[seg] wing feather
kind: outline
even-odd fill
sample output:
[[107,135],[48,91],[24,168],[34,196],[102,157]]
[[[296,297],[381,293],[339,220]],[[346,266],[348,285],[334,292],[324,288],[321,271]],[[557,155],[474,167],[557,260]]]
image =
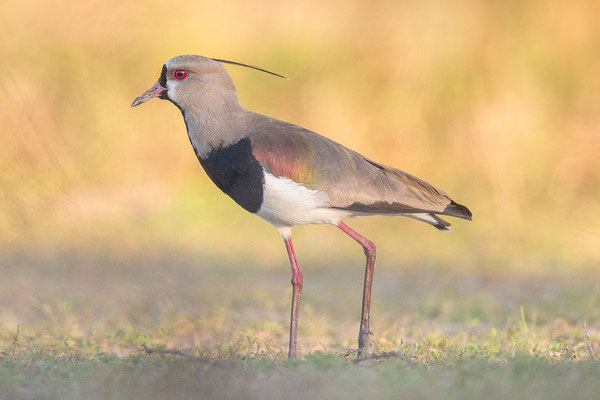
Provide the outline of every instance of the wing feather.
[[252,142],[252,152],[263,168],[275,176],[288,178],[302,184],[310,189],[323,191],[328,195],[331,207],[364,213],[381,214],[401,213],[412,214],[429,213],[450,215],[470,220],[471,214],[467,208],[452,201],[445,192],[422,180],[403,171],[377,163],[329,139],[298,126],[257,114],[251,126],[250,138]]

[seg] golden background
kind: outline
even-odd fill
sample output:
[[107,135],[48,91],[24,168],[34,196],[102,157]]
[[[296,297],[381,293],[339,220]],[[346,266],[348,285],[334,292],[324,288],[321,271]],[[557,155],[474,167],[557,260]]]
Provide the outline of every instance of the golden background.
[[[569,269],[596,264],[600,259],[600,10],[598,2],[492,1],[463,0],[455,2],[433,1],[256,2],[234,1],[213,2],[115,1],[55,2],[40,1],[4,2],[1,6],[0,114],[3,135],[0,150],[0,246],[4,249],[102,248],[108,242],[112,252],[165,247],[208,254],[227,264],[249,259],[257,265],[287,268],[284,246],[274,228],[242,210],[211,183],[194,157],[179,111],[169,103],[156,100],[132,110],[131,101],[156,81],[164,61],[176,55],[190,53],[254,64],[287,76],[288,81],[238,67],[228,66],[245,108],[309,128],[378,161],[410,172],[441,188],[473,211],[473,223],[453,220],[453,232],[446,234],[409,219],[373,217],[348,222],[378,245],[380,263],[434,263],[456,268]],[[339,261],[345,253],[359,265],[360,250],[334,227],[300,227],[293,230],[301,265],[319,260]]]

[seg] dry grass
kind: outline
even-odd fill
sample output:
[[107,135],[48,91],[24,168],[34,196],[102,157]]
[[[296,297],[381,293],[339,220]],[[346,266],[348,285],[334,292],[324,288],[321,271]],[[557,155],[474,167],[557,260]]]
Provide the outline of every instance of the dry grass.
[[[188,143],[178,110],[159,100],[133,111],[128,107],[132,98],[154,82],[165,59],[181,53],[199,53],[258,64],[291,77],[285,81],[247,70],[231,68],[242,101],[248,108],[306,126],[360,151],[370,157],[421,176],[444,189],[473,210],[476,222],[467,227],[459,222],[453,235],[443,237],[414,223],[384,220],[357,223],[367,233],[382,232],[376,241],[390,247],[405,236],[427,245],[414,252],[409,245],[391,256],[397,261],[421,261],[424,254],[438,262],[453,260],[474,265],[504,262],[543,265],[550,263],[582,265],[600,260],[599,158],[600,58],[597,51],[599,6],[592,2],[487,2],[466,0],[458,2],[425,1],[418,4],[308,1],[294,4],[273,2],[179,3],[179,7],[167,7],[161,2],[8,2],[2,6],[0,21],[9,34],[2,42],[0,117],[3,121],[3,144],[0,154],[2,205],[0,237],[6,242],[71,240],[71,236],[111,234],[118,227],[140,226],[136,234],[197,249],[226,251],[230,235],[253,236],[255,243],[237,242],[236,247],[258,258],[273,257],[282,249],[269,245],[276,235],[223,196],[201,172]],[[332,245],[323,234],[318,242]],[[392,234],[402,225],[401,235]]]
[[[280,398],[282,393],[291,398],[363,398],[369,392],[376,398],[387,398],[401,392],[407,398],[438,398],[441,392],[452,398],[560,398],[577,387],[577,398],[595,398],[600,340],[599,281],[585,272],[551,273],[456,271],[446,266],[379,264],[375,276],[372,319],[377,359],[354,364],[361,292],[362,259],[359,248],[344,266],[324,261],[306,266],[299,339],[300,361],[285,362],[290,293],[288,272],[282,268],[268,268],[240,259],[229,262],[175,249],[146,250],[125,255],[112,245],[105,244],[97,248],[54,250],[48,253],[4,251],[0,286],[0,399],[143,398]],[[344,255],[334,250],[332,257],[343,259]],[[148,354],[147,347],[158,350],[158,354]],[[178,350],[162,355],[161,349]]]
[[[118,255],[109,245],[102,250],[65,250],[51,254],[4,253],[5,266],[0,286],[3,328],[0,334],[8,357],[15,352],[15,331],[18,337],[18,352],[25,352],[25,347],[73,350],[88,356],[108,352],[124,356],[143,352],[143,345],[183,350],[192,355],[222,358],[228,355],[263,354],[281,355],[286,347],[290,292],[288,270],[268,269],[240,259],[231,263],[174,250],[158,252],[148,249],[141,253]],[[524,355],[556,359],[584,360],[592,358],[599,339],[598,280],[582,273],[563,274],[457,272],[443,266],[399,266],[382,262],[378,267],[374,289],[373,315],[377,351],[408,351],[414,361],[430,362],[432,355],[449,353],[486,355],[493,358]],[[323,262],[305,266],[306,283],[303,300],[300,351],[304,354],[316,351],[333,351],[342,354],[354,348],[361,293],[362,261],[358,250],[356,257],[345,265]]]

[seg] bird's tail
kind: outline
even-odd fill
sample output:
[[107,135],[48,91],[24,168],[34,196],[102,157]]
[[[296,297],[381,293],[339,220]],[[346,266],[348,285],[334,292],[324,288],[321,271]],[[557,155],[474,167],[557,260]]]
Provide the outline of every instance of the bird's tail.
[[447,215],[464,219],[471,221],[472,219],[472,214],[470,210],[466,206],[459,204],[452,200],[451,199],[451,203],[445,208],[444,212],[439,214]]

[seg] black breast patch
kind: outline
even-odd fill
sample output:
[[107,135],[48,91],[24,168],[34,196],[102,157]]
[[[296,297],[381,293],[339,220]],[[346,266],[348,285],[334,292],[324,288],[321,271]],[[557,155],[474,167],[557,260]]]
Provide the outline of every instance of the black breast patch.
[[261,207],[263,200],[263,189],[264,177],[262,168],[252,153],[251,143],[250,139],[245,138],[232,145],[211,151],[206,157],[199,160],[202,166],[210,178],[221,190],[232,198],[235,202],[248,211],[255,214]]

